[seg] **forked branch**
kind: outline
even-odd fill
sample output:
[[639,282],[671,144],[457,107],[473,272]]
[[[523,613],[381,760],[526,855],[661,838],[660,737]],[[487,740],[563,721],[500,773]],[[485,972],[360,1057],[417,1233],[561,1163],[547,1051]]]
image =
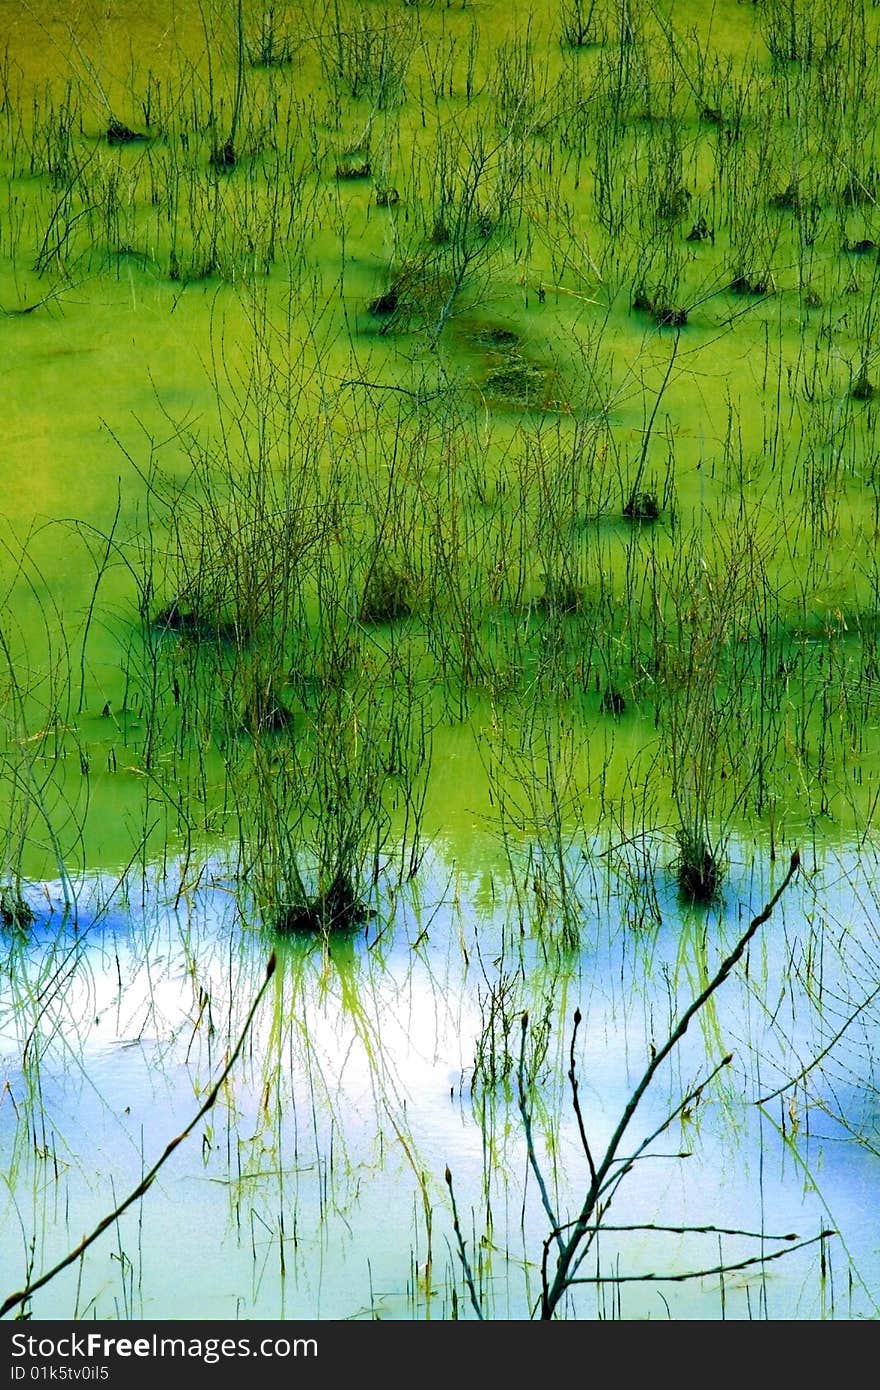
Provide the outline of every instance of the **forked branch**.
[[570,1286],[577,1281],[576,1272],[583,1246],[596,1222],[601,1197],[611,1170],[617,1161],[618,1149],[639,1105],[662,1064],[685,1035],[691,1022],[725,981],[742,957],[755,934],[768,919],[799,869],[801,856],[797,850],[791,856],[789,868],[779,887],[762,910],[754,918],[708,984],[684,1011],[663,1045],[654,1054],[629,1099],[601,1160],[591,1171],[591,1180],[583,1205],[566,1238],[560,1242],[558,1230],[553,1234],[560,1248],[552,1278],[545,1272],[541,1299],[541,1319],[551,1319]]

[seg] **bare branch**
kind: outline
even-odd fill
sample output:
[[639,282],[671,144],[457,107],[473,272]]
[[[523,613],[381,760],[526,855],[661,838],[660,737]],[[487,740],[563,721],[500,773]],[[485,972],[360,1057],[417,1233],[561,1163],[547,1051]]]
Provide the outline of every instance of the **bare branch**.
[[452,1175],[448,1165],[445,1171],[445,1178],[449,1191],[453,1214],[453,1224],[458,1247],[458,1251],[462,1264],[470,1298],[476,1317],[480,1320],[485,1320],[476,1287],[471,1267],[461,1229],[454,1195]]
[[816,1236],[780,1250],[747,1258],[739,1262],[725,1263],[706,1269],[677,1273],[652,1273],[630,1275],[586,1276],[569,1279],[568,1284],[612,1284],[652,1282],[681,1282],[739,1271],[757,1265],[762,1265],[790,1255],[837,1234],[836,1230],[826,1229]]
[[588,1234],[596,1212],[603,1186],[616,1159],[617,1151],[639,1105],[660,1067],[684,1036],[692,1020],[726,980],[743,955],[758,930],[770,917],[775,907],[800,867],[800,854],[796,849],[791,858],[789,867],[779,887],[762,910],[754,918],[708,984],[685,1010],[662,1047],[653,1055],[625,1108],[587,1193],[579,1216],[573,1224],[570,1236],[561,1246],[552,1283],[542,1294],[541,1319],[551,1319],[572,1280],[572,1267],[579,1260],[581,1243]]
[[563,1243],[559,1230],[559,1223],[551,1202],[542,1171],[538,1162],[534,1147],[530,1113],[527,1102],[524,1075],[524,1062],[525,1042],[528,1023],[528,1013],[524,1012],[521,1019],[521,1040],[518,1070],[518,1095],[520,1112],[522,1117],[526,1140],[528,1160],[537,1182],[543,1206],[551,1224],[551,1230],[557,1241],[561,1254],[563,1250]]
[[58,1274],[79,1259],[101,1234],[116,1223],[126,1210],[145,1195],[165,1163],[214,1105],[242,1050],[258,1008],[261,1003],[276,968],[276,959],[274,951],[268,961],[265,978],[252,1004],[239,1039],[227,1063],[198,1112],[184,1129],[168,1143],[161,1156],[140,1182],[116,1208],[101,1220],[98,1226],[58,1263],[35,1280],[29,1281],[24,1288],[8,1296],[0,1307],[0,1318],[26,1300],[36,1291],[47,1284]]

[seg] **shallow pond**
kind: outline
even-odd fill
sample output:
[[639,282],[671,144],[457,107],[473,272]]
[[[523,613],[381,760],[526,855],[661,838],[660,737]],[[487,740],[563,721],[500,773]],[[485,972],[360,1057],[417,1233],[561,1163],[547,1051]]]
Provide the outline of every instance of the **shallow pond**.
[[[347,939],[274,941],[243,917],[218,861],[192,885],[154,882],[144,901],[124,903],[108,880],[84,884],[75,926],[56,911],[10,952],[3,986],[3,1268],[8,1282],[51,1266],[122,1199],[196,1114],[239,1037],[274,947],[278,964],[239,1058],[212,1109],[168,1161],[147,1194],[73,1266],[32,1297],[37,1318],[441,1318],[473,1316],[443,1175],[448,1165],[466,1252],[484,1313],[495,1318],[528,1318],[539,1296],[541,1252],[550,1228],[526,1154],[524,1112],[552,1206],[565,1221],[580,1207],[589,1177],[566,1078],[575,1009],[583,1016],[574,1047],[583,1124],[593,1150],[600,1155],[651,1055],[781,877],[734,865],[724,903],[710,915],[682,915],[668,874],[656,870],[659,919],[639,929],[624,925],[630,889],[596,848],[580,949],[560,953],[537,934],[521,935],[512,903],[489,909],[479,870],[435,849],[419,889]],[[620,1158],[676,1114],[624,1178],[580,1273],[607,1281],[570,1290],[563,1309],[568,1316],[846,1318],[876,1315],[877,1237],[869,1195],[877,1181],[876,999],[853,983],[878,950],[878,906],[854,856],[807,856],[803,870],[735,973],[692,1025],[637,1109]],[[780,1252],[779,1259],[676,1283],[676,1276]],[[530,1014],[524,1058],[525,1113],[517,1099],[523,1010]],[[679,1114],[677,1107],[730,1052],[733,1058]],[[822,1230],[836,1233],[799,1250],[778,1237],[816,1238]]]
[[880,798],[880,482],[877,397],[880,17],[869,3],[573,3],[300,3],[62,7],[0,1],[0,361],[4,392],[0,558],[0,1001],[1,1299],[52,1266],[121,1201],[193,1119],[234,1057],[215,1101],[116,1225],[29,1301],[33,1317],[529,1317],[605,1147],[650,1060],[801,852],[803,868],[749,948],[649,1084],[607,1176],[616,1196],[557,1310],[568,1317],[874,1317],[880,1297],[872,1190],[877,1181],[875,812]]

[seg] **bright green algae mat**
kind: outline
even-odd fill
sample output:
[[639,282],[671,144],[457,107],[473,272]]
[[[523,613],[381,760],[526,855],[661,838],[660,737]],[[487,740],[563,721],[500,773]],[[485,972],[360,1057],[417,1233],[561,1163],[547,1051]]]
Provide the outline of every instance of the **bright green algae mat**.
[[153,856],[169,844],[238,842],[262,903],[277,897],[291,846],[304,841],[321,874],[437,832],[463,847],[486,825],[523,837],[669,830],[670,844],[720,852],[733,828],[770,844],[799,835],[864,836],[878,793],[877,365],[877,12],[868,4],[503,4],[28,6],[3,1],[0,82],[0,356],[3,379],[3,815],[6,877],[46,877]]

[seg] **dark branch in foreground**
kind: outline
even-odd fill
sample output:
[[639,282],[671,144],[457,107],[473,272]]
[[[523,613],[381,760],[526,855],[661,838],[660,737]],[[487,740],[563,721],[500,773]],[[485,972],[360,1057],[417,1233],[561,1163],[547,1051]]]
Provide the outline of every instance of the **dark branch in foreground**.
[[755,1231],[743,1228],[723,1227],[715,1225],[672,1225],[652,1222],[619,1224],[602,1222],[595,1223],[588,1229],[594,1232],[612,1232],[616,1233],[635,1232],[642,1233],[647,1231],[680,1235],[693,1235],[708,1234],[757,1239],[767,1241],[795,1242],[800,1240],[798,1233],[773,1234],[763,1231]]
[[755,1265],[762,1265],[804,1249],[837,1234],[833,1229],[825,1229],[816,1236],[776,1251],[747,1258],[737,1262],[722,1263],[710,1268],[678,1273],[658,1273],[652,1272],[632,1275],[580,1276],[570,1279],[568,1284],[617,1284],[639,1282],[682,1282],[740,1271]]
[[445,1179],[449,1190],[452,1207],[454,1230],[457,1242],[459,1256],[461,1260],[472,1306],[477,1319],[484,1320],[484,1316],[475,1285],[474,1278],[461,1229],[454,1195],[452,1175],[448,1165],[445,1171]]
[[[691,1022],[725,981],[744,954],[749,944],[761,926],[768,921],[774,909],[800,867],[800,855],[797,850],[792,854],[788,870],[779,887],[762,910],[754,918],[708,984],[684,1011],[662,1047],[655,1053],[630,1097],[602,1158],[591,1174],[591,1181],[579,1215],[572,1224],[570,1236],[561,1243],[552,1280],[546,1268],[547,1246],[542,1274],[543,1285],[540,1303],[541,1319],[550,1319],[570,1286],[576,1282],[588,1282],[577,1278],[576,1271],[584,1252],[582,1246],[603,1210],[600,1200],[609,1175],[617,1160],[617,1151],[639,1105],[660,1067],[684,1036]],[[557,1227],[550,1239],[559,1240]],[[797,1247],[788,1246],[785,1254]]]
[[183,1142],[214,1105],[242,1050],[257,1011],[275,971],[276,960],[274,951],[268,961],[265,978],[252,1004],[239,1039],[227,1063],[198,1112],[184,1129],[168,1143],[161,1156],[140,1182],[116,1208],[101,1220],[98,1226],[58,1263],[35,1280],[29,1281],[25,1288],[8,1296],[0,1307],[0,1317],[5,1316],[11,1309],[24,1302],[36,1291],[44,1286],[63,1270],[78,1260],[103,1232],[116,1223],[126,1210],[145,1195],[168,1158]]

